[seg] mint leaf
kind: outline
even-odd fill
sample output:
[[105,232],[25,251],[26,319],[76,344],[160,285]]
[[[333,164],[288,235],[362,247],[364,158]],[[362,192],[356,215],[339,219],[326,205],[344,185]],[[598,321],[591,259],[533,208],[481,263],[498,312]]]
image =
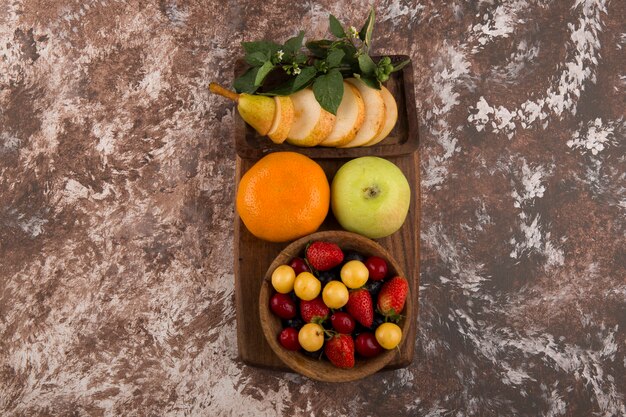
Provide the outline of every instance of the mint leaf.
[[312,88],[315,95],[316,99],[325,110],[335,115],[343,97],[343,77],[337,68],[331,70],[327,73],[317,78],[313,84]]
[[310,67],[305,67],[301,68],[301,72],[297,76],[293,85],[293,89],[292,93],[300,90],[308,85],[310,81],[314,78],[317,73],[317,69],[314,67],[308,66]]
[[372,75],[374,74],[377,67],[376,65],[370,56],[366,54],[361,54],[358,58],[359,67],[363,75]]
[[291,78],[286,82],[275,88],[265,92],[260,93],[261,95],[270,96],[284,96],[289,95],[294,92],[294,88],[295,78]]
[[246,55],[245,60],[249,65],[254,66],[260,66],[264,64],[269,58],[267,55],[262,52],[257,51],[250,54]]
[[341,24],[336,17],[331,14],[329,16],[329,28],[331,33],[338,38],[345,38],[346,36],[345,32]]
[[319,40],[317,41],[310,41],[306,43],[306,46],[313,55],[320,58],[326,58],[329,49],[333,42],[329,40]]
[[374,76],[370,76],[362,75],[360,78],[360,80],[370,87],[375,89],[380,90],[380,83],[378,79]]
[[297,53],[294,58],[294,62],[300,65],[306,63],[308,59],[309,58],[305,55],[301,53]]
[[292,38],[288,39],[285,43],[283,47],[283,52],[287,55],[294,55],[301,49],[304,36],[304,31],[300,31],[298,35]]
[[357,57],[357,50],[353,45],[349,44],[343,44],[338,46],[338,48],[345,52],[342,58],[340,65],[349,67],[347,74],[351,74],[351,73],[359,71],[359,67]]
[[260,52],[266,55],[268,58],[275,54],[281,47],[281,46],[273,42],[267,41],[256,41],[252,42],[242,42],[242,45],[247,55],[250,55],[256,52]]
[[334,49],[332,50],[331,50],[326,58],[326,62],[328,66],[329,69],[331,69],[339,66],[345,54],[344,50],[338,49]]
[[233,86],[238,93],[243,93],[252,94],[259,88],[255,84],[255,80],[260,67],[255,67],[248,70],[248,71],[234,81]]
[[365,44],[369,48],[371,41],[375,17],[375,12],[373,7],[372,7],[369,14],[367,19],[364,25],[361,29],[359,33],[359,37]]
[[270,61],[267,61],[259,68],[254,81],[254,85],[255,87],[259,87],[262,83],[265,78],[274,68],[274,64]]

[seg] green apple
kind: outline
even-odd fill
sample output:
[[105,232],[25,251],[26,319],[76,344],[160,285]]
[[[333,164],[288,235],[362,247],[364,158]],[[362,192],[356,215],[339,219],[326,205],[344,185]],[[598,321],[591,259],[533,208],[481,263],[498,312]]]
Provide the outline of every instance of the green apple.
[[409,183],[400,169],[394,163],[382,158],[369,156],[354,159],[342,165],[335,175],[331,187],[331,204],[334,215],[344,229],[361,234],[370,238],[382,238],[395,232],[403,225],[409,209],[411,194]]

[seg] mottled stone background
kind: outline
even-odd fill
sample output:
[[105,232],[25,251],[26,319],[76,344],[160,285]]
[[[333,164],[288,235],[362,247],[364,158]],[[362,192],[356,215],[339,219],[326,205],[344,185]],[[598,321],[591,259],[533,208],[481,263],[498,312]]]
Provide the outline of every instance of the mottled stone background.
[[375,53],[407,53],[413,57],[421,127],[421,307],[415,361],[410,368],[376,375],[357,383],[335,385],[316,383],[299,376],[249,367],[237,360],[233,286],[234,112],[231,104],[206,92],[209,80],[230,84],[240,41],[264,38],[284,40],[303,28],[311,38],[325,34],[329,12],[359,27],[367,12],[368,2],[175,2],[5,0],[0,3],[0,415],[140,416],[399,415],[455,416],[472,415],[616,416],[626,414],[626,128],[624,91],[626,87],[626,2],[618,0],[434,1],[376,1]]

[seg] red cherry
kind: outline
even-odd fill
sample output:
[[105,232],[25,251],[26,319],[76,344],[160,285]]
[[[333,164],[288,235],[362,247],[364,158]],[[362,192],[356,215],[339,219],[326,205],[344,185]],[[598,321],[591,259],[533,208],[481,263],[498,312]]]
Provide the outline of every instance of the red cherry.
[[376,281],[384,279],[387,274],[388,270],[387,262],[382,258],[375,256],[368,257],[365,262],[365,265],[369,271],[369,278]]
[[271,297],[270,302],[270,307],[271,311],[279,317],[283,319],[290,319],[295,317],[297,312],[296,304],[290,296],[286,294],[276,293]]
[[296,275],[296,276],[302,272],[310,272],[310,270],[306,263],[302,258],[296,257],[291,260],[290,264],[291,268],[293,268]]
[[334,329],[340,333],[345,334],[350,334],[354,331],[355,325],[355,321],[353,317],[349,314],[344,312],[334,312],[331,317],[331,322]]
[[358,334],[355,343],[355,348],[358,354],[364,357],[369,358],[379,355],[384,349],[377,341],[374,334],[369,332]]
[[301,348],[298,338],[298,330],[292,327],[287,327],[282,330],[279,336],[279,340],[282,346],[288,350],[295,351],[300,350]]

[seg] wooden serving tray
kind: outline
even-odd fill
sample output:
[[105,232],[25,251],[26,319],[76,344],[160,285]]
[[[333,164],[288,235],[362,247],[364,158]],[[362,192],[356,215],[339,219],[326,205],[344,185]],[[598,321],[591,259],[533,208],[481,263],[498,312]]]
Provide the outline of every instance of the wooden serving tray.
[[[371,147],[339,149],[318,147],[308,148],[297,147],[287,144],[275,145],[268,138],[260,136],[240,118],[236,117],[236,170],[235,179],[237,187],[244,173],[266,154],[278,151],[293,151],[312,157],[324,170],[330,183],[339,167],[351,159],[363,156],[377,156],[384,157],[398,166],[406,176],[412,188],[412,200],[407,218],[400,230],[388,237],[376,240],[393,255],[407,275],[413,299],[415,321],[411,325],[398,355],[385,369],[392,369],[408,366],[413,360],[415,334],[417,327],[419,288],[419,234],[420,194],[417,114],[413,86],[413,69],[410,63],[404,69],[393,74],[385,85],[395,97],[398,105],[398,122],[388,138]],[[289,243],[271,243],[258,239],[247,230],[240,218],[236,215],[234,227],[235,234],[234,257],[235,287],[238,348],[240,358],[247,364],[281,370],[291,371],[272,351],[263,334],[258,311],[258,299],[263,277],[275,258]],[[330,211],[319,230],[342,230]],[[409,58],[404,56],[393,56],[394,61]]]

